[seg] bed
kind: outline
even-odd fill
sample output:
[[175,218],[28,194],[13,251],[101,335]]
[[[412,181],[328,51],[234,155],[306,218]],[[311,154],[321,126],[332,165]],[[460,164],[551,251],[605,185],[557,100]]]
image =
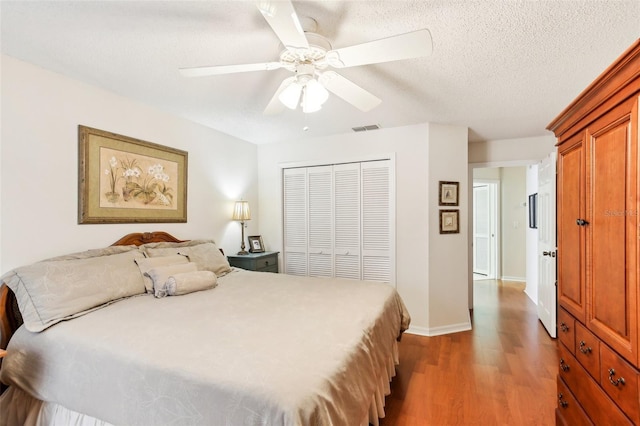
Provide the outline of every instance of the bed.
[[[411,321],[397,290],[385,284],[351,280],[299,277],[231,268],[212,240],[182,241],[164,232],[128,234],[107,248],[67,255],[19,268],[2,276],[5,283],[0,290],[0,347],[8,349],[0,370],[0,381],[7,387],[0,398],[0,425],[28,424],[39,425],[69,424],[88,425],[376,425],[384,415],[384,400],[398,360],[397,342]],[[215,286],[160,298],[148,286],[148,278],[172,270],[178,284],[184,283],[191,272],[175,273],[176,266],[156,266],[143,276],[141,264],[149,259],[159,262],[174,256],[183,256],[196,265],[199,274],[214,270]]]

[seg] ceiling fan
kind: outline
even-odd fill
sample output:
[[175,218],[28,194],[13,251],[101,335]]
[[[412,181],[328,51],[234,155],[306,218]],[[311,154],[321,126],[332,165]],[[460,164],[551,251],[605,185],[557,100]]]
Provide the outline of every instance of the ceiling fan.
[[428,56],[432,50],[432,39],[429,31],[424,29],[352,46],[333,50],[328,40],[315,32],[315,21],[310,18],[304,19],[305,30],[290,0],[281,0],[273,1],[261,0],[256,3],[259,10],[285,47],[278,61],[263,63],[182,68],[178,71],[184,76],[196,77],[255,71],[268,71],[283,68],[295,73],[280,84],[263,114],[276,114],[282,111],[285,106],[295,110],[299,104],[305,113],[318,111],[331,92],[365,113],[383,102],[376,96],[334,71],[326,69],[330,67],[337,69]]

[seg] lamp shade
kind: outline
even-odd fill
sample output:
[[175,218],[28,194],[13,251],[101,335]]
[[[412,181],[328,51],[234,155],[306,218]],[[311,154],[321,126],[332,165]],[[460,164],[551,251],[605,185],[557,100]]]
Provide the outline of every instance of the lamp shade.
[[290,84],[282,91],[278,97],[281,102],[287,107],[291,109],[296,109],[299,101],[303,86],[294,81]]
[[322,104],[328,99],[328,91],[317,81],[314,79],[308,82],[304,88],[302,105],[304,113],[308,113],[315,112],[321,109]]
[[250,220],[251,216],[248,201],[236,201],[235,204],[232,219],[237,221],[241,221]]

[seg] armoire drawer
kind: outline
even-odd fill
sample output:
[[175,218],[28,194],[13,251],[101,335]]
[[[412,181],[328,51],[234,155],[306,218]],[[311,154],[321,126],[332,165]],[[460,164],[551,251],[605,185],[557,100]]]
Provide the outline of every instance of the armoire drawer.
[[600,380],[601,386],[605,391],[619,406],[632,421],[636,424],[640,424],[640,414],[639,383],[638,371],[606,345],[602,343],[600,347],[601,353],[601,363]]
[[598,381],[600,376],[600,341],[597,337],[577,321],[575,324],[575,357],[596,381]]
[[573,316],[571,316],[568,312],[561,308],[558,311],[558,337],[561,342],[567,347],[572,354],[575,354],[575,324],[576,322]]
[[592,422],[597,425],[629,425],[633,424],[623,413],[598,384],[580,364],[572,354],[562,345],[559,345],[560,359],[560,364],[559,375],[587,414]]
[[557,417],[561,419],[561,424],[569,426],[574,426],[593,425],[586,414],[562,379],[558,375],[557,379],[558,405],[556,411]]

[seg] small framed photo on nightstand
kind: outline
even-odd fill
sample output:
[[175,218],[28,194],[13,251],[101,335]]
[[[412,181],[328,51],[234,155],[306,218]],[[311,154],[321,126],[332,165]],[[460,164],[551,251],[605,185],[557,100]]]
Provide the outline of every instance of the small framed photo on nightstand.
[[265,250],[263,240],[261,236],[248,236],[249,248],[249,252],[252,253],[261,253],[265,252]]

